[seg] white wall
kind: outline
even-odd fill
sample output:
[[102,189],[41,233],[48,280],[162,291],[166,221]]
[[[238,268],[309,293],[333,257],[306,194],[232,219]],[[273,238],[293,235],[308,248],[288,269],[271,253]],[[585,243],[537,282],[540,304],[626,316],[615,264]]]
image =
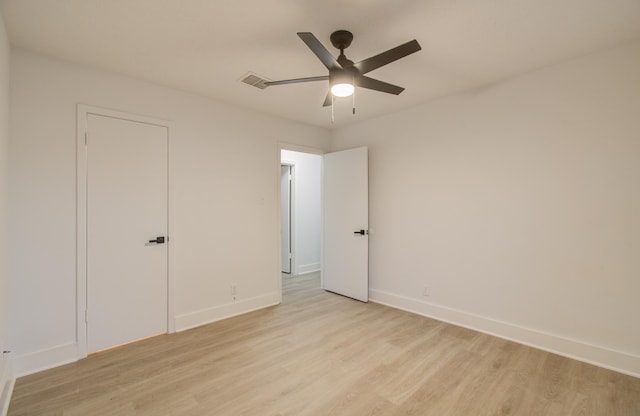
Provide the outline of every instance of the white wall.
[[[375,300],[524,342],[640,376],[640,41],[539,70],[491,86],[445,98],[395,114],[336,129],[332,139],[333,151],[364,145],[370,147],[370,269],[371,297]],[[430,288],[430,297],[422,296],[424,284]]]
[[287,150],[282,150],[281,157],[282,162],[291,162],[295,164],[294,199],[294,232],[293,241],[294,245],[295,267],[294,274],[301,274],[320,270],[321,224],[321,178],[322,156],[318,155]]
[[0,415],[8,403],[3,402],[9,398],[3,396],[6,384],[10,381],[11,375],[7,357],[1,352],[10,349],[7,339],[8,316],[7,275],[7,244],[8,238],[7,233],[8,167],[9,123],[9,83],[10,61],[10,47],[2,16],[0,13]]
[[[81,103],[173,121],[170,150],[171,175],[175,221],[171,237],[174,259],[176,327],[182,329],[277,302],[279,298],[278,221],[278,181],[279,141],[322,149],[328,146],[329,133],[325,130],[282,120],[200,97],[116,75],[65,63],[15,49],[12,54],[10,172],[10,288],[11,297],[9,334],[15,357],[15,373],[23,374],[76,358],[76,273],[75,268],[76,190],[76,104]],[[230,290],[230,284],[236,284],[238,301],[234,305]]]

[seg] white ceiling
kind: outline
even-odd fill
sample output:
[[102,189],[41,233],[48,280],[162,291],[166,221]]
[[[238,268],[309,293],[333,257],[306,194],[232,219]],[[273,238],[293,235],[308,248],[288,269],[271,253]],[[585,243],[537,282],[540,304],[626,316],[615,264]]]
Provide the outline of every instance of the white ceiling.
[[377,116],[462,90],[474,88],[570,58],[582,55],[640,37],[640,0],[254,0],[0,0],[0,6],[12,45],[69,61],[109,70],[305,123],[331,128],[331,110],[321,107],[328,85],[324,82],[277,86],[261,90],[238,81],[248,70],[273,80],[321,75],[326,75],[327,70],[295,34],[300,31],[312,31],[331,52],[335,52],[328,39],[332,30],[347,29],[354,33],[354,40],[345,55],[356,62],[415,38],[424,49],[367,75],[407,88],[400,96],[359,89],[357,93],[357,115],[352,117],[350,98],[336,104],[336,125]]

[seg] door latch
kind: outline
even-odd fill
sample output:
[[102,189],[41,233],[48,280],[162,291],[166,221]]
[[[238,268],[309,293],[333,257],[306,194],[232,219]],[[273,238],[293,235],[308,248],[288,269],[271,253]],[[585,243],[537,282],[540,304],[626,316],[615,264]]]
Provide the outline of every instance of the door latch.
[[362,230],[355,231],[354,234],[355,235],[367,235],[369,234],[368,230],[360,229]]
[[151,240],[146,244],[144,245],[162,244],[166,243],[165,242],[165,238],[164,236],[160,236],[155,239]]

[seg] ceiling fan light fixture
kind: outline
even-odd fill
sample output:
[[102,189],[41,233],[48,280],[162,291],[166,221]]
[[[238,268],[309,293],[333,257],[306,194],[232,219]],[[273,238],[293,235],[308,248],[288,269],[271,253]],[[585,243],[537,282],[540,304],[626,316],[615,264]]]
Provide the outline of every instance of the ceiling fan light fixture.
[[334,97],[348,97],[353,95],[355,89],[354,82],[354,78],[352,74],[346,71],[342,70],[334,70],[330,75],[330,88],[331,92]]
[[343,83],[345,82],[341,83],[338,83],[331,86],[331,90],[332,94],[336,97],[347,97],[351,96],[354,92],[355,88],[353,84],[349,83]]

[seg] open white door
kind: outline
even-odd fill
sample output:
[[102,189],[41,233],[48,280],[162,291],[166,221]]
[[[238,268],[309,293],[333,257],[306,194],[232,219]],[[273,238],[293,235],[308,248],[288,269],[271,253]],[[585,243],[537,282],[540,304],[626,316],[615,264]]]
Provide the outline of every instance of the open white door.
[[362,147],[324,155],[323,172],[323,257],[322,272],[324,289],[365,302],[368,302],[368,148]]

